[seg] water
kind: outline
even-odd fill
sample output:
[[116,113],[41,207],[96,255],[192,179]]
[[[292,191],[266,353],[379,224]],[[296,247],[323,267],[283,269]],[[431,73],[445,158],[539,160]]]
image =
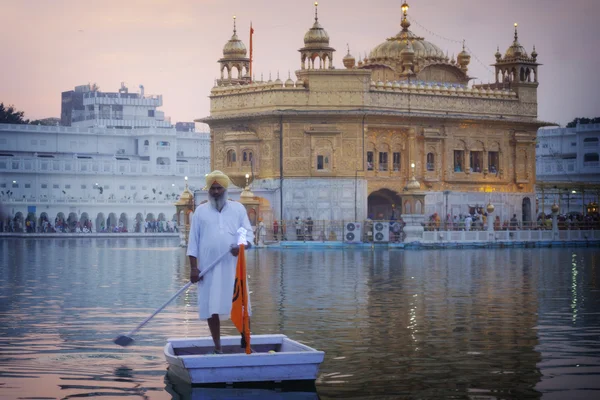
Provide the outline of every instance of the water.
[[[597,248],[393,251],[377,250],[253,250],[247,255],[254,315],[251,323],[254,334],[282,333],[327,353],[316,383],[316,393],[288,393],[191,389],[168,379],[162,349],[168,337],[209,336],[208,328],[196,318],[196,287],[180,297],[135,335],[135,344],[122,350],[111,341],[119,334],[127,333],[187,282],[189,271],[183,249],[177,247],[177,239],[91,238],[83,239],[3,239],[0,243],[0,398],[46,399],[83,397],[164,399],[179,398],[264,398],[265,393],[278,398],[382,398],[583,399],[600,397],[600,253]],[[237,334],[229,321],[222,329],[224,335]]]

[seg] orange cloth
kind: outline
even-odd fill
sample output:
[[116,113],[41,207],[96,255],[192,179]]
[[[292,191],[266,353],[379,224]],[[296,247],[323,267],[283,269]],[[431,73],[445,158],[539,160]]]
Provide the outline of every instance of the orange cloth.
[[246,354],[251,354],[250,341],[249,312],[248,309],[248,297],[246,277],[247,277],[246,269],[245,250],[245,245],[240,245],[238,257],[232,302],[232,307],[230,316],[232,321],[238,330],[242,335],[242,347],[245,347]]

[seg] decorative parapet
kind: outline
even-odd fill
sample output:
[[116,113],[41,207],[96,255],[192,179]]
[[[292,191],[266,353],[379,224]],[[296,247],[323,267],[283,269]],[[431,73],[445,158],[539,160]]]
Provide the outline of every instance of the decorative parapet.
[[211,95],[211,117],[217,117],[291,108],[301,110],[307,110],[325,107],[341,111],[345,109],[395,110],[404,112],[495,116],[499,118],[518,118],[537,119],[537,103],[521,103],[516,93],[510,90],[498,90],[461,87],[447,87],[434,84],[418,84],[403,82],[372,82],[368,90],[358,90],[355,84],[339,79],[336,85],[331,81],[327,87],[319,83],[319,87],[315,89],[309,85],[298,87],[271,83],[254,83],[249,85],[221,86],[213,88]]

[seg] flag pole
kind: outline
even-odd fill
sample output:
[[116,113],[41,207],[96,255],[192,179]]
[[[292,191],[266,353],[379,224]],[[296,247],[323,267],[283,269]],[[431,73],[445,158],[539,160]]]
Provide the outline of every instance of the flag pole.
[[253,76],[253,66],[252,68],[253,62],[253,36],[254,30],[252,26],[252,22],[251,21],[250,30],[250,49],[249,54],[250,68],[249,73],[250,77],[250,81],[252,84]]

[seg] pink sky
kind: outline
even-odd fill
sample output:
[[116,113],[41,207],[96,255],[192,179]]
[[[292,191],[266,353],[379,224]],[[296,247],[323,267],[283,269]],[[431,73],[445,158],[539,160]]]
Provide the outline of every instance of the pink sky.
[[[134,92],[142,83],[147,94],[162,94],[165,114],[174,122],[191,120],[209,115],[209,92],[219,72],[217,61],[222,55],[222,48],[232,34],[232,16],[237,15],[238,34],[249,49],[248,31],[251,20],[254,27],[254,69],[256,77],[275,78],[278,70],[283,81],[300,66],[298,49],[303,46],[303,36],[313,23],[314,11],[313,0],[113,0],[93,1],[71,0],[1,0],[0,39],[2,43],[0,85],[0,102],[14,105],[31,119],[60,116],[60,93],[78,85],[96,82],[103,91],[116,91],[122,81]],[[513,40],[513,22],[519,22],[519,41],[530,53],[535,43],[539,63],[539,119],[563,124],[579,116],[600,117],[600,55],[598,51],[600,0],[502,0],[409,0],[409,15],[413,20],[411,30],[452,55],[461,51],[460,41],[464,38],[473,56],[468,72],[478,81],[491,81],[496,45],[504,52]],[[331,38],[331,46],[337,49],[334,60],[335,68],[343,68],[341,60],[346,53],[346,43],[355,57],[368,51],[400,30],[402,0],[320,0],[319,19]]]

